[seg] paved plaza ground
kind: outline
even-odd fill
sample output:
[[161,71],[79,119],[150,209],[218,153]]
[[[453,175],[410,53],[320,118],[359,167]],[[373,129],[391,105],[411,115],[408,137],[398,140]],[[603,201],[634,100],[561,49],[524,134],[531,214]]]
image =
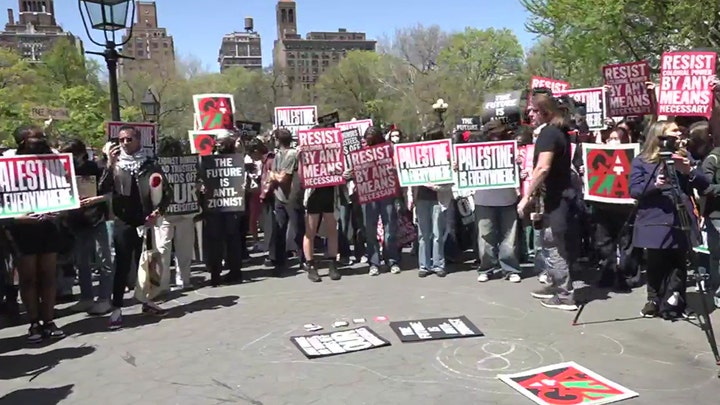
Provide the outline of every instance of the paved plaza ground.
[[[539,286],[534,277],[517,284],[501,281],[477,284],[474,271],[457,271],[442,279],[436,277],[418,278],[415,270],[408,270],[399,275],[384,274],[372,278],[364,274],[348,275],[338,282],[309,283],[304,274],[275,279],[257,265],[245,272],[256,280],[241,285],[202,289],[181,294],[166,304],[173,309],[162,321],[140,315],[137,305],[126,310],[124,330],[106,332],[106,319],[68,313],[60,306],[58,323],[69,336],[61,341],[32,346],[25,342],[26,326],[0,329],[0,404],[44,405],[49,404],[179,404],[186,405],[233,404],[269,405],[300,404],[496,404],[519,405],[532,403],[496,378],[497,373],[510,373],[572,360],[640,394],[629,404],[672,404],[717,405],[720,401],[720,379],[703,332],[691,323],[637,318],[645,298],[642,289],[628,295],[611,294],[590,304],[583,313],[578,327],[570,325],[574,313],[545,309],[528,293]],[[366,318],[368,326],[393,344],[387,347],[308,361],[290,341],[289,336],[307,334],[302,325],[316,322],[331,331],[333,321]],[[485,337],[402,344],[386,323],[373,321],[376,316],[386,316],[391,320],[406,320],[465,315],[485,333]]]

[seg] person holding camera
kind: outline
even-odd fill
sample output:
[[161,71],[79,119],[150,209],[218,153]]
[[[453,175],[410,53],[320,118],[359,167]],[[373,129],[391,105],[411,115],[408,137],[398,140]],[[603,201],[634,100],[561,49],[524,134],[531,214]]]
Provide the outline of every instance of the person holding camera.
[[[672,319],[685,316],[686,302],[685,294],[687,279],[687,253],[700,239],[698,224],[690,197],[693,187],[703,195],[708,188],[710,183],[702,172],[691,167],[689,159],[680,154],[675,145],[676,141],[681,134],[679,127],[674,122],[660,121],[651,125],[648,129],[642,151],[632,162],[630,177],[630,195],[638,201],[633,237],[633,247],[647,249],[647,302],[641,311],[642,316],[647,317],[661,316],[665,319]],[[680,215],[686,215],[692,229],[688,231],[683,228]],[[690,232],[693,240],[688,241],[686,232]],[[677,210],[684,209],[686,214]]]
[[533,292],[531,296],[543,300],[542,305],[549,308],[568,310],[578,310],[574,300],[571,269],[576,261],[579,249],[579,233],[578,194],[571,181],[571,143],[568,135],[569,123],[567,115],[563,113],[557,100],[551,96],[536,91],[528,111],[529,117],[535,127],[543,126],[535,143],[533,162],[534,166],[529,186],[517,207],[518,214],[524,216],[530,207],[532,197],[535,205],[540,204],[541,209],[536,209],[531,218],[535,223],[540,236],[542,254],[551,284]]

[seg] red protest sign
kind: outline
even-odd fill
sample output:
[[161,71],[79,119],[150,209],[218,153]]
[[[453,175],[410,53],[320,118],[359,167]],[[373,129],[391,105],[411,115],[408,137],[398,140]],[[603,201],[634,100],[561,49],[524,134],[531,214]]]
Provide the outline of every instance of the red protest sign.
[[220,133],[226,133],[226,130],[209,130],[205,131],[188,131],[191,150],[191,153],[203,156],[211,155],[213,153],[216,142],[217,135]]
[[360,204],[381,200],[387,198],[396,196],[399,190],[399,186],[397,174],[393,158],[393,148],[392,144],[387,142],[382,144],[354,151],[349,154],[353,169],[358,197]]
[[639,144],[629,144],[613,145],[585,143],[583,147],[583,160],[585,168],[583,179],[585,185],[584,190],[586,201],[595,201],[616,204],[634,204],[635,200],[630,197],[629,186],[632,160],[639,154]]
[[301,151],[300,158],[300,177],[303,188],[317,188],[339,185],[346,183],[342,175],[345,169],[345,161],[343,150],[342,131],[337,128],[319,128],[298,131],[298,144]]
[[529,144],[518,148],[518,155],[521,162],[520,166],[521,170],[526,176],[522,181],[521,186],[522,192],[524,196],[525,190],[528,190],[531,183],[532,177],[533,168],[534,144]]
[[640,61],[629,63],[607,65],[603,67],[604,84],[611,87],[610,93],[608,111],[609,116],[614,117],[651,114],[653,113],[651,100],[645,83],[650,81],[650,75],[648,61]]
[[661,65],[661,78],[658,103],[658,115],[681,116],[701,116],[710,117],[713,104],[713,98],[710,83],[715,74],[717,55],[713,52],[667,52],[662,54]]
[[532,76],[530,83],[530,89],[541,88],[546,88],[550,89],[553,93],[568,90],[570,87],[570,83],[563,81],[550,78],[546,78],[537,76]]
[[233,115],[235,111],[234,97],[230,94],[201,94],[197,95],[193,95],[193,100],[194,112],[197,118],[197,123],[200,130],[207,130],[226,129],[230,130],[234,128],[234,122]]

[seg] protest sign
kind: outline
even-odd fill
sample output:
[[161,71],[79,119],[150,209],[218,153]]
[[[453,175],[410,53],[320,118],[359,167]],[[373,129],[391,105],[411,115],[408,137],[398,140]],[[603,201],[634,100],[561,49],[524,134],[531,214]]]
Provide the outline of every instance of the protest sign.
[[146,152],[151,156],[155,156],[157,151],[157,123],[151,123],[125,122],[111,121],[107,123],[107,137],[108,141],[115,141],[118,139],[120,128],[124,126],[132,126],[140,133],[141,137],[142,145]]
[[522,187],[523,194],[529,187],[531,183],[532,178],[532,174],[534,166],[534,144],[529,144],[518,148],[518,153],[520,157],[521,163],[520,167],[520,171],[525,173],[526,177],[522,181]]
[[481,129],[482,121],[481,117],[477,116],[470,117],[463,117],[458,119],[455,128],[456,131],[478,131]]
[[196,192],[196,188],[198,167],[198,155],[189,155],[166,157],[159,157],[158,161],[169,183],[173,190],[173,197],[172,201],[166,210],[167,216],[191,214],[199,212],[199,205]]
[[384,339],[369,328],[365,327],[329,333],[323,333],[314,335],[294,336],[290,338],[291,342],[309,359],[331,356],[378,348],[390,345],[390,342]]
[[605,129],[606,106],[605,99],[605,87],[594,88],[576,89],[561,91],[553,94],[556,96],[567,95],[577,102],[585,105],[586,113],[586,121],[590,131],[600,130]]
[[80,207],[80,203],[74,169],[72,154],[51,154],[49,155],[18,155],[7,157],[0,157],[0,187],[1,197],[0,218],[12,218],[31,213],[40,214],[75,209]]
[[346,163],[346,169],[352,169],[352,163],[349,157],[351,153],[362,148],[363,144],[363,140],[359,131],[357,128],[351,128],[342,131],[343,149],[343,153],[345,157]]
[[246,121],[236,121],[235,125],[241,137],[246,138],[251,137],[255,137],[261,133],[262,124],[258,122]]
[[458,169],[456,173],[457,177],[456,183],[459,190],[466,190],[516,188],[520,186],[518,167],[516,163],[517,141],[497,141],[489,142],[462,144],[455,144],[454,148]]
[[204,193],[205,203],[204,210],[211,212],[235,212],[244,211],[245,207],[244,194],[245,179],[244,154],[225,154],[217,155],[201,156],[199,175],[201,176],[202,183],[204,187]]
[[318,118],[318,124],[320,127],[329,128],[334,127],[339,121],[339,113],[336,111],[331,113],[323,115],[319,117]]
[[400,144],[394,144],[394,153],[401,187],[416,186],[421,186],[429,184],[433,184],[440,185],[453,183],[455,177],[452,168],[452,144],[450,139]]
[[310,129],[316,125],[318,119],[316,106],[294,106],[290,107],[275,107],[274,112],[275,122],[275,126],[279,128],[286,128],[292,133],[294,138],[297,139],[298,131],[303,130]]
[[[546,88],[552,91],[554,96],[556,92],[567,91],[570,87],[570,83],[563,81],[550,78],[541,77],[537,76],[532,76],[530,82],[530,89]],[[531,96],[532,92],[528,95]]]
[[66,121],[70,119],[70,114],[69,109],[65,108],[57,108],[38,106],[31,107],[30,115],[31,119],[43,120],[52,119],[58,121]]
[[203,156],[211,155],[214,151],[217,136],[222,133],[226,133],[226,130],[207,130],[203,131],[188,131],[191,153]]
[[342,175],[345,169],[345,157],[343,153],[342,132],[336,128],[316,128],[318,129],[302,130],[298,131],[298,143],[301,150],[300,157],[300,175],[302,187],[306,189],[333,186],[346,183]]
[[203,94],[193,95],[193,100],[194,112],[197,117],[198,130],[210,130],[223,129],[232,130],[234,127],[234,118],[235,108],[234,99],[232,94],[216,94]]
[[657,115],[682,116],[701,116],[710,117],[714,100],[710,84],[715,74],[717,56],[715,52],[667,52],[662,54],[661,63],[661,76]]
[[498,120],[504,124],[511,128],[516,127],[521,121],[521,113],[520,100],[522,95],[522,91],[513,91],[508,93],[496,94],[486,94],[484,97],[484,106],[482,120],[483,123],[487,123],[493,120]]
[[393,152],[392,145],[388,142],[381,144],[354,151],[350,153],[350,160],[353,168],[356,190],[360,204],[381,200],[396,196],[399,190],[398,180],[392,153]]
[[359,132],[361,137],[364,137],[365,133],[368,128],[373,126],[373,121],[370,119],[364,119],[360,120],[355,120],[344,122],[339,122],[335,124],[335,128],[339,128],[343,131],[353,128],[356,128]]
[[485,336],[466,316],[458,316],[456,317],[450,317],[390,322],[389,326],[403,343],[433,340]]
[[605,65],[603,69],[604,84],[611,87],[609,99],[608,115],[612,117],[620,117],[638,115],[652,114],[653,110],[650,96],[645,83],[650,81],[650,72],[647,60],[629,63]]
[[585,200],[617,204],[634,204],[635,200],[630,197],[629,188],[631,165],[632,160],[639,154],[639,144],[623,144],[615,145],[584,143],[582,147],[583,160],[585,168],[585,172],[583,177],[584,185]]

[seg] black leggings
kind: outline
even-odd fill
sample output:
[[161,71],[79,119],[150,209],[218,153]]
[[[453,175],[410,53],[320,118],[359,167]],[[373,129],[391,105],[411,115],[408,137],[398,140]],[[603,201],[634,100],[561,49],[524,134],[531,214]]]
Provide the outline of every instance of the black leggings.
[[[648,301],[654,301],[658,306],[661,312],[668,310],[684,311],[686,300],[687,271],[686,252],[681,249],[647,249],[647,297]],[[678,305],[674,307],[668,306],[667,299],[676,291],[680,293],[680,299]]]
[[124,296],[130,274],[137,271],[142,250],[142,243],[143,239],[138,235],[136,227],[129,225],[118,219],[114,220],[114,230],[113,235],[115,250],[115,258],[116,264],[113,287],[113,292],[112,305],[116,308],[121,308],[123,304]]

